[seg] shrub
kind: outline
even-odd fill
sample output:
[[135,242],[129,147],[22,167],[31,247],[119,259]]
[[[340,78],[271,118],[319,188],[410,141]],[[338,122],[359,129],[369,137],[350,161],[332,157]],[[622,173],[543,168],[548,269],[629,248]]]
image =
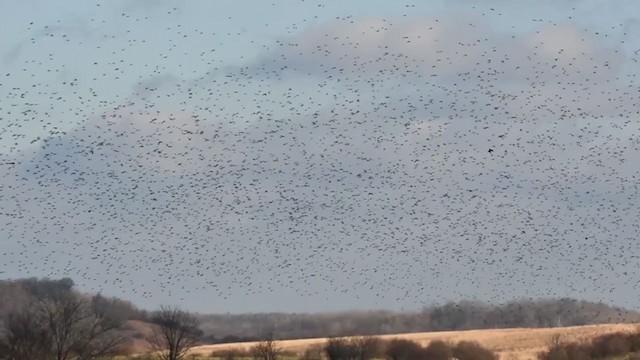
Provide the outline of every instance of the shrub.
[[282,350],[278,344],[275,340],[266,340],[260,342],[252,347],[250,350],[251,355],[254,360],[276,360],[280,358],[282,354]]
[[131,355],[131,359],[140,360],[156,360],[157,358],[157,357],[151,354],[142,354],[144,355],[132,356]]
[[306,348],[301,357],[301,360],[322,360],[323,358],[323,349],[322,345],[313,345]]
[[324,351],[326,356],[329,360],[356,360],[358,353],[357,349],[352,342],[345,338],[330,338],[326,343],[324,347]]
[[563,341],[560,335],[555,334],[550,339],[547,351],[542,352],[538,356],[538,360],[587,360],[591,359],[589,352],[589,346],[584,344],[572,343],[567,343]]
[[551,336],[548,342],[548,348],[546,351],[542,352],[538,355],[538,360],[567,360],[567,353],[561,337],[558,333]]
[[350,339],[351,345],[356,349],[357,355],[357,360],[369,360],[380,357],[382,354],[382,343],[380,339],[376,337],[370,336],[366,336],[362,337],[358,337]]
[[291,350],[287,350],[281,349],[279,353],[280,358],[281,357],[290,358],[297,358],[299,354],[295,351]]
[[225,360],[234,360],[239,358],[243,358],[250,357],[249,352],[243,349],[239,348],[229,348],[222,350],[216,350],[211,353],[209,357],[218,358]]
[[424,358],[431,360],[450,360],[453,356],[453,352],[450,345],[440,340],[435,340],[430,342],[428,346],[424,350]]
[[592,358],[602,358],[623,355],[630,352],[629,339],[626,334],[617,333],[615,334],[608,334],[596,338],[592,341],[590,354]]
[[453,349],[453,356],[460,360],[498,360],[498,356],[492,351],[488,349],[483,347],[476,342],[462,341],[457,344]]
[[423,353],[424,349],[417,343],[413,341],[404,339],[397,339],[397,338],[388,341],[384,347],[384,351],[383,355],[386,360],[419,360],[423,358]]
[[640,329],[638,332],[632,333],[627,335],[628,339],[629,349],[632,352],[640,352]]
[[574,343],[569,343],[556,348],[550,349],[542,353],[538,357],[538,359],[543,360],[588,360],[592,359],[586,346],[580,344]]

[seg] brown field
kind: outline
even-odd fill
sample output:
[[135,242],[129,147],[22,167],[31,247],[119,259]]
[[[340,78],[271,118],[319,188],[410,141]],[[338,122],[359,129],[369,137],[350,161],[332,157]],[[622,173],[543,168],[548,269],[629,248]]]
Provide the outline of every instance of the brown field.
[[[524,328],[434,332],[384,335],[378,336],[383,339],[402,338],[416,341],[426,346],[431,340],[440,340],[456,342],[464,340],[471,341],[476,341],[482,345],[499,353],[501,360],[522,359],[535,359],[537,353],[545,350],[551,337],[556,334],[560,334],[565,341],[578,341],[587,340],[599,335],[620,332],[629,332],[638,330],[638,324],[608,324],[604,325],[597,325],[555,328]],[[323,343],[328,338],[315,338],[313,339],[285,340],[279,343],[284,350],[300,353],[309,346]],[[212,351],[234,348],[247,349],[256,343],[237,343],[199,346],[192,349],[193,354],[209,355]]]

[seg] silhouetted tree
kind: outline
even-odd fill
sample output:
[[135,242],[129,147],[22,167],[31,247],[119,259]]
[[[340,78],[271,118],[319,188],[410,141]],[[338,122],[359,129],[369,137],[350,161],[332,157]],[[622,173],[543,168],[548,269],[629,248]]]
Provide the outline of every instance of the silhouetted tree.
[[32,312],[23,311],[9,314],[4,322],[3,351],[3,355],[10,359],[18,360],[41,359],[51,358],[47,352],[51,347],[51,338],[41,322]]
[[202,335],[202,331],[198,328],[199,322],[195,316],[176,307],[162,306],[160,310],[154,313],[151,320],[154,325],[152,333],[148,340],[152,348],[156,353],[157,357],[162,360],[179,360],[184,358],[189,349],[196,345],[199,337]]
[[27,306],[10,314],[5,321],[5,342],[14,359],[43,359],[66,360],[70,359],[87,360],[96,359],[111,354],[124,342],[125,338],[115,330],[120,329],[124,322],[120,319],[111,317],[92,301],[66,288],[65,291],[48,291],[36,292],[35,299]]

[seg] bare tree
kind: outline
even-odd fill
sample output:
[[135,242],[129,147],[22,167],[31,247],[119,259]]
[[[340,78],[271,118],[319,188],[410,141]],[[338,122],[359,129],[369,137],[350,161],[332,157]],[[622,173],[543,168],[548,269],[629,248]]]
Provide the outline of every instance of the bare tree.
[[164,360],[179,360],[184,358],[190,348],[196,345],[199,338],[203,332],[198,328],[199,322],[197,318],[193,315],[176,307],[165,306],[161,306],[161,309],[153,314],[151,322],[155,324],[152,335],[148,339],[149,343],[159,359]]
[[125,339],[117,330],[122,326],[123,321],[109,317],[107,313],[94,306],[95,302],[73,292],[38,297],[29,305],[10,314],[5,324],[5,341],[13,359],[93,360],[111,354]]
[[127,318],[121,313],[110,311],[114,306],[115,299],[107,300],[99,294],[92,298],[89,304],[89,310],[90,316],[84,331],[84,341],[78,342],[74,348],[79,360],[91,360],[115,354],[121,346],[126,343],[127,338],[115,330],[121,329],[126,322]]
[[43,325],[33,313],[24,311],[20,312],[10,313],[5,320],[4,325],[3,344],[5,356],[11,359],[19,360],[38,359],[44,359],[51,358],[47,352],[50,347],[51,339]]
[[88,323],[90,315],[84,308],[85,304],[81,298],[69,294],[64,296],[58,296],[50,298],[42,298],[38,300],[36,311],[39,312],[39,317],[44,321],[44,325],[51,338],[51,347],[50,351],[54,359],[59,360],[63,360],[70,359],[73,355],[73,350],[80,342],[84,334],[85,327]]
[[44,321],[46,329],[51,337],[51,352],[56,360],[65,360],[73,358],[78,358],[82,360],[89,360],[98,358],[112,353],[125,339],[122,335],[118,335],[115,331],[123,325],[124,321],[109,316],[104,309],[97,304],[95,299],[90,301],[83,297],[75,294],[68,295],[39,300],[38,310]]
[[262,340],[252,347],[251,352],[252,355],[255,360],[276,360],[280,357],[282,353],[282,349],[275,338],[274,330],[272,328],[267,330],[263,332]]
[[362,336],[360,337],[355,337],[350,340],[353,345],[357,350],[357,360],[369,360],[381,357],[382,353],[382,344],[381,339],[373,336]]

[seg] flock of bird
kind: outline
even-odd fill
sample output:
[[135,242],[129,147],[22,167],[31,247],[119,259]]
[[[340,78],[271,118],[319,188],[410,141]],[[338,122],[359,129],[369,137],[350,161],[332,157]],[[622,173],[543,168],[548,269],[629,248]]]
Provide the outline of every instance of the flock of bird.
[[[70,276],[85,289],[152,300],[217,296],[231,303],[241,296],[268,302],[283,291],[307,299],[371,305],[420,304],[435,298],[478,298],[499,302],[513,297],[566,296],[612,300],[624,305],[638,292],[638,249],[640,125],[637,53],[628,52],[621,37],[585,30],[572,23],[540,22],[528,31],[496,30],[487,19],[492,15],[474,8],[465,16],[404,16],[376,19],[347,16],[300,29],[260,49],[256,58],[236,66],[223,63],[214,45],[195,53],[183,51],[188,41],[231,43],[239,33],[212,34],[184,20],[154,25],[155,18],[122,13],[131,29],[109,28],[109,18],[94,20],[102,26],[90,33],[74,32],[66,18],[54,25],[25,21],[34,38],[16,47],[0,85],[0,238],[0,271],[6,276]],[[167,64],[189,58],[201,70],[170,72]],[[167,47],[154,56],[138,53],[150,42]],[[135,29],[149,22],[160,40],[142,36]],[[117,88],[122,79],[137,79],[134,88]],[[53,42],[58,50],[32,57],[39,47],[50,49]],[[78,58],[71,65],[59,60],[76,51]],[[80,55],[89,48],[101,58]]]

